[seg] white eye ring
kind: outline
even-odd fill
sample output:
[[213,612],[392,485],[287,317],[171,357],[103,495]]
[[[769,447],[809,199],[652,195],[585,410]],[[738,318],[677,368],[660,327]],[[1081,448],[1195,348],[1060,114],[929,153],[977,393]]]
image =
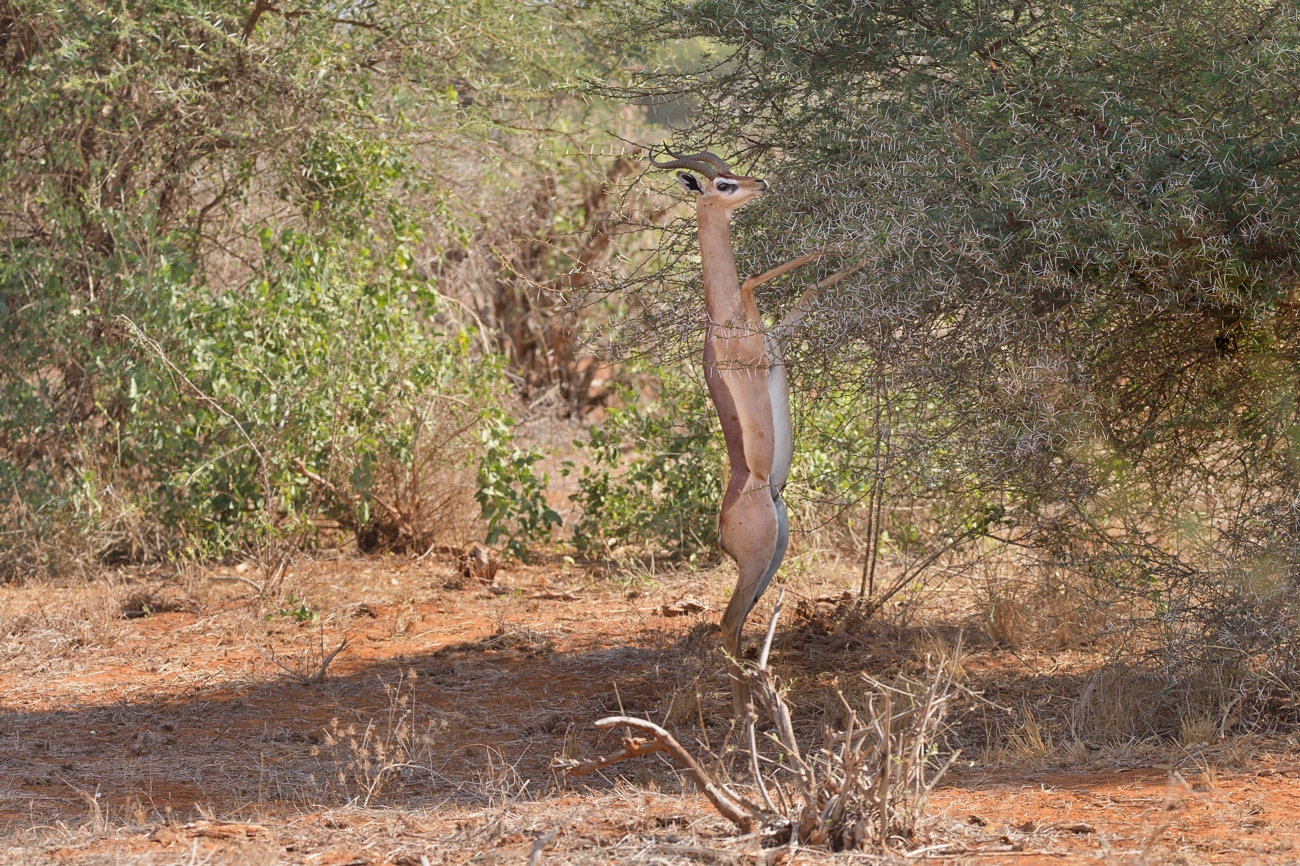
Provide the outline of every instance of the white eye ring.
[[718,181],[716,185],[717,190],[724,193],[730,193],[735,191],[739,188],[737,184],[724,181]]

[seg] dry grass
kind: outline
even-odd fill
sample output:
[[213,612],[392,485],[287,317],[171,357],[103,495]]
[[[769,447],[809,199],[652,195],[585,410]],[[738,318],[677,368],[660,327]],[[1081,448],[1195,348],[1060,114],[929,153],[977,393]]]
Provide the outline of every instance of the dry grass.
[[1237,713],[1243,697],[1241,690],[1232,686],[1232,678],[1212,667],[1175,683],[1148,667],[1112,661],[1097,668],[1086,677],[1072,715],[1072,731],[1075,736],[1094,742],[1117,742],[1154,737],[1169,738],[1187,746],[1215,743],[1231,735],[1240,723]]
[[1074,732],[1077,737],[1091,741],[1110,742],[1130,740],[1145,729],[1149,716],[1151,696],[1159,687],[1151,678],[1122,665],[1107,665],[1092,673],[1087,680],[1076,704],[1074,715]]
[[1020,729],[1011,733],[1007,738],[1006,753],[1013,758],[1022,758],[1041,759],[1051,754],[1055,750],[1050,733],[1044,733],[1031,707],[1024,705],[1021,712],[1023,720]]
[[1032,638],[1032,631],[1024,604],[1016,600],[1007,598],[994,598],[989,602],[988,627],[990,636],[995,640],[1013,649],[1019,648],[1027,644]]
[[1109,626],[1106,608],[1098,598],[1085,595],[1072,585],[1058,581],[1030,580],[1006,563],[997,563],[987,567],[979,582],[978,594],[982,608],[984,629],[991,639],[1014,650],[1030,647],[1057,650],[1094,646],[1103,639]]
[[1185,747],[1214,743],[1219,739],[1219,725],[1214,718],[1202,716],[1200,717],[1185,717],[1180,720],[1179,743]]
[[[712,614],[664,619],[662,605],[688,593],[717,604],[735,576],[730,572],[657,572],[634,587],[567,566],[508,566],[497,582],[511,589],[499,596],[476,584],[448,591],[456,564],[383,557],[341,561],[294,559],[278,571],[275,562],[175,572],[108,572],[93,581],[0,586],[0,828],[0,863],[345,863],[358,858],[368,863],[525,862],[537,838],[558,827],[542,862],[743,861],[752,856],[689,783],[670,767],[648,758],[577,786],[551,773],[551,758],[608,753],[615,741],[589,730],[589,720],[620,711],[661,721],[689,748],[718,754],[710,766],[743,786],[748,759],[725,721],[730,699]],[[1060,810],[1021,791],[1025,779],[1052,779],[1053,766],[1087,767],[1098,779],[1127,767],[1178,766],[1191,786],[1214,792],[1238,791],[1245,767],[1286,767],[1292,758],[1273,741],[1221,736],[1210,742],[1100,740],[1070,733],[1070,696],[1100,659],[1081,651],[1009,650],[971,631],[946,748],[977,758],[933,792],[934,833],[961,849],[1096,850],[1096,835],[1013,829],[1024,821],[1014,810]],[[777,632],[772,653],[789,695],[800,742],[816,742],[824,725],[861,717],[877,692],[859,673],[896,687],[950,660],[960,626],[978,611],[978,595],[954,589],[947,619],[908,627],[901,619],[856,617],[839,599],[843,573],[815,560],[788,584],[816,613]],[[327,634],[352,637],[321,683],[301,683],[268,661],[269,649],[283,658],[318,642],[322,624]],[[981,764],[981,747],[1000,730],[1016,734],[1038,752],[1024,719],[1028,707],[1047,756]],[[279,614],[293,594],[319,617],[309,625]],[[799,862],[850,862],[844,854],[804,852]],[[1004,829],[997,836],[966,821],[973,811]],[[1188,715],[1189,731],[1205,731],[1201,716]],[[837,677],[846,701],[829,704]],[[1113,848],[1129,831],[1120,827],[1108,837]],[[1087,822],[1101,826],[1108,816],[1088,813]],[[985,788],[1003,793],[982,806]]]

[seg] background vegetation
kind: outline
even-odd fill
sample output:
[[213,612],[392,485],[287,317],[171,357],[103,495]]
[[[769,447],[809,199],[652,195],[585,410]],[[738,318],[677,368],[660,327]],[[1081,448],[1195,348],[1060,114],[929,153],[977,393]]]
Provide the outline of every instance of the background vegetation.
[[[1119,0],[1087,4],[927,2],[399,3],[220,4],[173,0],[131,6],[3,0],[0,22],[0,572],[6,578],[170,557],[217,558],[275,543],[311,546],[340,531],[362,550],[424,550],[480,538],[524,556],[532,543],[559,540],[592,557],[647,551],[688,561],[714,555],[713,509],[724,473],[721,446],[693,369],[703,312],[691,216],[633,146],[671,134],[678,148],[712,148],[774,186],[735,223],[742,270],[755,273],[815,249],[829,253],[819,264],[765,287],[761,305],[776,316],[813,279],[862,260],[867,265],[826,293],[793,354],[801,443],[789,496],[799,524],[863,560],[862,585],[878,605],[958,575],[984,586],[989,631],[1012,643],[1026,631],[1088,641],[1109,630],[1120,669],[1155,687],[1160,711],[1128,727],[1168,731],[1184,716],[1209,712],[1243,725],[1295,718],[1300,564],[1300,277],[1296,230],[1300,220],[1300,22],[1291,3]],[[513,414],[589,419],[604,411],[568,472],[579,514],[562,531],[534,450],[515,441]]]
[[[555,131],[582,114],[565,100],[565,84],[582,64],[583,20],[574,6],[477,3],[313,3],[290,11],[261,0],[246,7],[182,0],[142,4],[13,2],[0,6],[0,341],[0,474],[5,522],[0,569],[9,577],[86,563],[214,555],[280,538],[308,544],[320,522],[354,531],[361,549],[412,548],[472,532],[472,487],[454,483],[467,470],[472,480],[481,457],[505,484],[527,483],[532,462],[513,460],[505,403],[517,385],[550,384],[564,340],[539,353],[534,332],[549,334],[513,297],[521,288],[573,269],[546,232],[570,203],[554,190],[566,156],[587,140]],[[536,198],[534,220],[492,220],[522,197]],[[516,240],[539,246],[521,263]]]

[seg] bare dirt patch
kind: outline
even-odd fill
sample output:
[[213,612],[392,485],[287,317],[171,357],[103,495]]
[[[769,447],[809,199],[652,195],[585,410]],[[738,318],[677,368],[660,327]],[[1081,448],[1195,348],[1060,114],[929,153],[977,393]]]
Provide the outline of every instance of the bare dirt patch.
[[[569,565],[507,566],[492,584],[463,578],[456,563],[381,558],[332,562],[297,561],[285,570],[273,595],[259,597],[232,569],[109,575],[88,585],[0,587],[0,863],[259,863],[328,864],[526,863],[538,839],[554,830],[541,856],[548,862],[746,862],[758,855],[756,840],[739,840],[674,768],[660,759],[640,759],[579,781],[552,771],[552,758],[596,755],[617,747],[617,735],[594,732],[591,721],[616,712],[648,717],[703,754],[728,742],[730,694],[711,613],[684,598],[721,608],[732,577],[726,570],[620,577]],[[930,843],[913,862],[1292,862],[1300,831],[1300,800],[1293,740],[1277,737],[1188,743],[1091,744],[1069,737],[1069,711],[1097,656],[1088,649],[1013,652],[972,628],[961,590],[953,590],[943,621],[906,625],[886,616],[856,621],[839,597],[850,578],[796,563],[788,592],[801,609],[779,633],[773,663],[790,682],[797,716],[810,733],[832,717],[835,682],[851,701],[856,674],[921,673],[965,631],[964,699],[944,745],[964,752],[931,800]],[[877,856],[799,850],[792,860],[862,862]],[[292,673],[310,670],[346,638],[321,683]],[[745,759],[732,754],[721,759],[739,785],[745,785]]]

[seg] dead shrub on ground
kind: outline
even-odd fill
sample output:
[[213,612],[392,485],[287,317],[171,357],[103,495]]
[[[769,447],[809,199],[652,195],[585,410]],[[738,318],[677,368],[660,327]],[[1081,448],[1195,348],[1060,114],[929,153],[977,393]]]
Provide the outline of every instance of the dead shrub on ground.
[[304,646],[287,656],[279,654],[269,647],[266,651],[266,658],[276,667],[292,680],[305,685],[317,684],[325,681],[330,664],[348,645],[350,640],[346,635],[332,649],[327,645],[323,622],[319,623],[317,631],[306,640]]
[[480,420],[479,409],[442,394],[406,407],[393,407],[394,419],[389,422],[404,431],[404,448],[386,448],[376,455],[345,442],[328,464],[315,471],[298,457],[292,462],[315,489],[322,515],[319,526],[352,534],[358,550],[364,553],[393,552],[428,553],[437,545],[456,553],[479,529],[473,473],[467,468],[478,447],[474,434]]
[[161,613],[188,611],[194,609],[194,604],[183,589],[173,584],[160,584],[151,586],[129,586],[121,595],[120,608],[122,617],[128,619],[142,618]]
[[872,610],[860,602],[859,597],[849,592],[832,596],[822,596],[815,599],[800,599],[795,608],[795,632],[798,642],[807,647],[813,644],[817,649],[834,654],[886,641],[896,642],[899,630],[884,621],[877,610]]
[[[622,716],[600,719],[597,728],[627,727],[648,737],[624,737],[622,751],[584,763],[560,757],[555,765],[577,776],[629,758],[661,752],[666,753],[707,796],[719,813],[745,834],[760,832],[767,847],[798,844],[840,850],[909,850],[921,841],[921,821],[930,791],[958,753],[939,761],[937,740],[942,732],[947,705],[955,695],[953,673],[961,645],[955,646],[952,659],[938,663],[932,677],[923,682],[901,680],[892,686],[863,677],[864,690],[853,692],[856,708],[838,687],[835,692],[843,710],[843,726],[824,725],[820,743],[799,742],[782,684],[767,663],[781,603],[778,599],[757,663],[748,666],[747,678],[757,705],[773,727],[759,738],[753,713],[746,730],[756,800],[737,791],[714,772],[708,771],[665,729],[649,721]],[[760,741],[776,752],[775,759],[763,754]]]

